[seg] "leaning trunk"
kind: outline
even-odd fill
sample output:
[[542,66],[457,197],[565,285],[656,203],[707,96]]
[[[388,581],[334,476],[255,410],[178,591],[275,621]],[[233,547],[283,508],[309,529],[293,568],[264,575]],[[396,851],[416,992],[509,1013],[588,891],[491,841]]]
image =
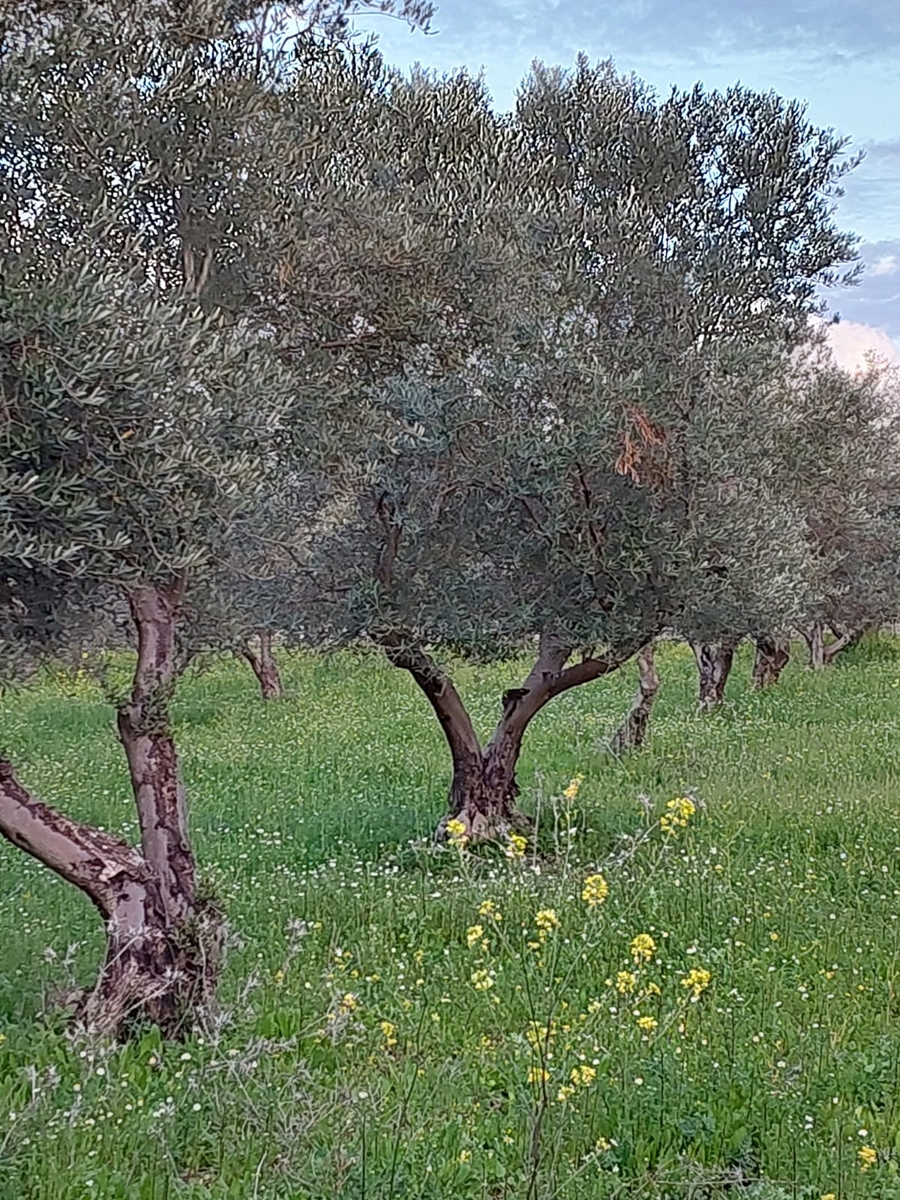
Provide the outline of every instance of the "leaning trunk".
[[660,684],[658,673],[655,666],[655,655],[653,643],[649,643],[638,652],[639,682],[630,711],[611,739],[610,748],[614,753],[622,753],[628,750],[638,748],[643,745],[646,735],[652,710]]
[[727,682],[732,667],[735,648],[735,643],[729,639],[713,643],[691,643],[697,664],[699,675],[699,688],[698,707],[700,711],[712,711],[722,703]]
[[171,921],[158,882],[143,855],[112,834],[73,820],[33,797],[16,776],[9,761],[0,759],[0,834],[84,893],[99,912],[108,932],[104,967],[95,986],[76,997],[75,1020],[95,1032],[125,1038],[147,1020],[159,1026],[164,1037],[178,1037],[187,1029],[191,1012],[209,984],[205,952],[201,945],[218,926],[218,915],[193,904],[192,920]]
[[259,654],[255,653],[246,642],[241,648],[241,654],[250,665],[260,685],[263,700],[278,699],[282,694],[282,684],[279,669],[272,651],[272,634],[262,631],[259,635]]
[[762,690],[772,686],[778,682],[781,673],[790,659],[790,640],[788,636],[777,634],[759,634],[754,638],[756,650],[752,674],[752,687],[757,690]]

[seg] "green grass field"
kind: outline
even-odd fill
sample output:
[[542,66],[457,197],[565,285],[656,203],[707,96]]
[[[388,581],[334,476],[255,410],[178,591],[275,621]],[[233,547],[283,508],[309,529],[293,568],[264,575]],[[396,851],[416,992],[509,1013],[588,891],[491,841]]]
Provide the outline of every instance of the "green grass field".
[[[92,977],[102,954],[102,932],[87,901],[5,843],[0,846],[0,1192],[1,1200],[476,1200],[546,1200],[900,1197],[900,737],[900,648],[876,642],[819,678],[793,664],[770,695],[748,691],[749,658],[738,660],[724,712],[702,720],[692,716],[695,669],[686,647],[660,653],[663,682],[648,750],[622,761],[602,753],[602,740],[625,710],[635,682],[631,671],[555,700],[528,732],[520,777],[525,805],[539,814],[540,859],[432,849],[427,838],[443,808],[449,765],[436,723],[411,681],[374,658],[285,658],[286,699],[263,706],[250,671],[230,660],[181,683],[176,717],[200,866],[224,899],[233,929],[220,1006],[187,1045],[163,1046],[152,1036],[124,1048],[69,1040],[52,996]],[[0,737],[28,784],[46,800],[134,839],[137,825],[110,709],[91,683],[60,676],[0,701]],[[517,682],[522,664],[458,670],[460,684],[483,729],[493,722],[501,689]],[[658,823],[669,801],[689,793],[701,803],[685,827],[668,836]],[[600,871],[610,887],[605,903],[592,908],[581,899],[585,877]],[[646,934],[656,948],[635,963],[631,943]],[[575,774],[585,776],[574,803],[562,794]]]

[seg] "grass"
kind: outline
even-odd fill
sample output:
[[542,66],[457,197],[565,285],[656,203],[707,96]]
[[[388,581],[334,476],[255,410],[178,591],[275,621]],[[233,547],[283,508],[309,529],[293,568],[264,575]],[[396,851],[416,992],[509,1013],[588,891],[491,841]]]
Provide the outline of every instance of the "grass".
[[[51,1003],[54,990],[92,979],[103,947],[97,919],[85,900],[6,843],[0,846],[0,1189],[1,1200],[502,1200],[601,1200],[605,1198],[803,1200],[900,1197],[900,941],[900,738],[900,657],[891,643],[874,643],[818,678],[793,663],[771,694],[748,691],[749,658],[739,658],[724,711],[701,721],[691,715],[695,673],[687,650],[670,646],[659,656],[663,682],[648,750],[620,761],[599,750],[634,689],[632,674],[559,697],[532,725],[520,774],[525,802],[540,813],[542,860],[432,850],[426,840],[443,807],[448,761],[435,720],[410,681],[375,658],[285,659],[286,699],[263,706],[243,664],[223,661],[181,684],[176,717],[201,867],[225,899],[233,931],[220,1008],[186,1046],[161,1046],[152,1035],[126,1048],[71,1041]],[[0,702],[1,736],[33,790],[73,814],[135,837],[135,819],[109,709],[89,680],[58,676]],[[522,665],[459,669],[459,684],[484,730]],[[668,800],[690,793],[701,805],[674,837],[659,828]],[[600,870],[610,886],[606,902],[592,909],[581,898],[584,878]],[[639,933],[656,944],[650,961],[635,962],[629,947]],[[697,997],[685,984],[692,969],[710,973]],[[573,803],[562,794],[576,773],[585,776]]]

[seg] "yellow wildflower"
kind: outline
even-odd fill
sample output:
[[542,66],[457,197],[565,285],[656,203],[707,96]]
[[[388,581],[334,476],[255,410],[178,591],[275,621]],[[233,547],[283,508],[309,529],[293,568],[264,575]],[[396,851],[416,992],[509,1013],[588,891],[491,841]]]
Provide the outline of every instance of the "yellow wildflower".
[[379,1027],[385,1039],[386,1045],[390,1047],[397,1044],[396,1032],[396,1028],[393,1023],[387,1020],[383,1020],[379,1023]]
[[682,987],[690,989],[692,994],[692,999],[697,999],[709,985],[711,981],[711,974],[707,969],[695,968],[690,971],[681,981]]
[[634,992],[636,984],[636,976],[630,971],[621,971],[617,973],[616,984],[616,990],[623,995],[629,994]]
[[498,910],[494,901],[488,898],[479,905],[478,912],[480,916],[490,916],[494,921],[498,922],[502,920],[502,913]]
[[571,802],[577,798],[581,785],[584,780],[583,774],[578,774],[573,778],[569,784],[563,791],[563,796]]
[[647,1032],[651,1032],[656,1029],[658,1025],[658,1021],[651,1016],[643,1016],[637,1019],[637,1023],[638,1027]]
[[820,1200],[836,1200],[836,1195],[832,1192],[825,1194],[823,1194]]
[[857,1155],[861,1171],[866,1172],[877,1160],[877,1153],[875,1149],[868,1145],[863,1145],[858,1150]]
[[533,1066],[529,1069],[528,1079],[528,1083],[533,1085],[547,1082],[549,1078],[547,1071],[539,1067]]
[[559,927],[560,923],[556,913],[554,909],[544,909],[537,912],[535,918],[535,922],[539,930],[548,932]]
[[471,1159],[472,1155],[470,1150],[464,1149],[459,1152],[459,1162],[462,1164],[468,1163]]
[[588,1087],[592,1085],[596,1078],[596,1070],[591,1066],[585,1065],[581,1065],[571,1070],[570,1077],[573,1085]]
[[513,859],[518,859],[524,856],[527,845],[527,840],[524,836],[517,834],[511,834],[505,852],[507,857]]
[[466,935],[467,944],[470,949],[483,938],[484,931],[482,924],[477,924],[468,928]]
[[535,1048],[554,1037],[556,1032],[556,1021],[551,1019],[549,1027],[539,1022],[534,1021],[530,1021],[525,1034],[526,1039],[533,1048]]
[[593,908],[602,904],[608,896],[609,888],[605,878],[600,874],[592,874],[585,879],[582,892],[582,899],[588,907]]
[[359,999],[354,993],[345,993],[340,1002],[340,1012],[347,1013],[354,1011],[359,1005]]
[[472,973],[471,978],[471,982],[475,990],[485,991],[493,987],[494,983],[492,975],[486,970],[481,969]]
[[654,939],[648,934],[639,934],[632,940],[630,948],[632,957],[635,963],[649,961],[653,956],[656,950],[656,945]]
[[666,834],[676,833],[678,828],[686,827],[690,818],[696,813],[696,807],[693,801],[685,797],[680,797],[667,802],[667,812],[660,820],[660,827]]
[[568,1085],[562,1085],[557,1092],[557,1100],[561,1103],[566,1103],[575,1093],[575,1087]]
[[446,830],[450,844],[455,848],[460,850],[464,849],[469,840],[464,823],[455,818],[448,821],[446,825]]

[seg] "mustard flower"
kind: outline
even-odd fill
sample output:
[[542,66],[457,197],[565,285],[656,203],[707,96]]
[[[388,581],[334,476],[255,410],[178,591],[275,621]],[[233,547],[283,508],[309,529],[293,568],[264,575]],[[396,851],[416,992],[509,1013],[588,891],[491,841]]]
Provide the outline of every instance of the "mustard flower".
[[681,981],[681,986],[692,991],[692,999],[698,999],[703,992],[707,989],[711,981],[711,975],[708,970],[700,968],[694,968]]
[[638,1027],[647,1032],[651,1032],[658,1027],[658,1021],[651,1016],[642,1016],[638,1018],[637,1023]]
[[602,904],[608,896],[609,888],[605,878],[600,874],[592,874],[585,879],[582,892],[582,901],[590,908],[594,908]]
[[616,990],[623,995],[630,994],[634,992],[637,980],[635,975],[630,971],[621,971],[617,973],[616,982]]
[[864,1145],[859,1148],[857,1154],[860,1170],[864,1172],[870,1169],[877,1161],[877,1153],[875,1149],[868,1145]]
[[489,971],[482,969],[472,973],[470,979],[475,990],[485,991],[494,986],[494,979]]
[[544,909],[537,912],[535,918],[535,922],[539,930],[548,932],[559,927],[560,923],[557,915],[554,909]]
[[656,950],[656,944],[653,938],[648,934],[639,934],[632,940],[630,948],[632,957],[635,963],[639,964],[650,960],[653,956]]
[[456,849],[463,850],[466,846],[469,840],[464,823],[456,818],[447,821],[446,828],[449,842]]
[[517,834],[511,834],[505,851],[507,857],[511,859],[520,859],[524,856],[527,845],[527,840],[524,836]]
[[571,802],[577,799],[580,787],[584,780],[584,774],[578,774],[573,778],[569,784],[563,791],[563,796]]
[[596,1069],[586,1064],[582,1064],[571,1071],[570,1076],[573,1085],[587,1087],[591,1086],[594,1082],[596,1078]]
[[475,924],[467,929],[466,938],[468,947],[471,948],[482,940],[484,932],[482,924]]
[[668,834],[676,833],[678,828],[686,827],[690,818],[696,813],[696,807],[693,801],[685,797],[680,797],[667,802],[667,812],[660,820],[660,826],[663,831]]

